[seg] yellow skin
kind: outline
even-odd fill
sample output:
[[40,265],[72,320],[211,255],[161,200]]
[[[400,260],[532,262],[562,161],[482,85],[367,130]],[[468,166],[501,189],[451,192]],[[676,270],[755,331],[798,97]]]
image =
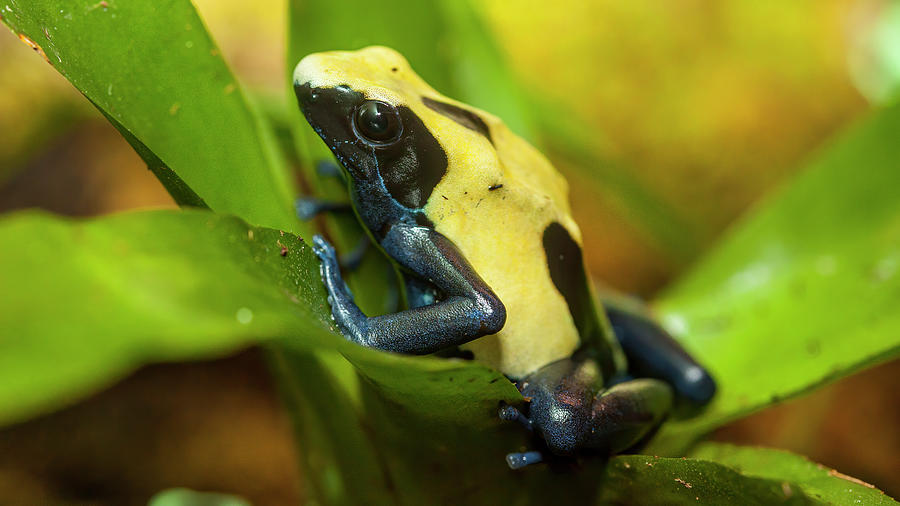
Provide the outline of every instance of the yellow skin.
[[[540,152],[507,128],[499,118],[441,95],[415,74],[403,56],[387,47],[370,47],[359,51],[318,53],[304,58],[295,71],[295,82],[308,82],[314,87],[328,88],[345,85],[364,94],[367,99],[378,100],[397,106],[407,106],[424,124],[446,152],[448,163],[446,173],[431,193],[424,210],[437,232],[450,239],[506,307],[507,322],[499,333],[480,338],[461,346],[474,352],[475,359],[497,369],[512,378],[522,378],[550,363],[571,356],[581,343],[567,303],[551,279],[542,239],[543,232],[552,221],[561,224],[577,244],[581,246],[581,233],[570,212],[567,182]],[[421,97],[426,97],[473,112],[489,127],[491,139],[426,106]],[[618,370],[624,370],[625,360],[605,320],[601,315],[606,343],[598,343],[611,349]]]

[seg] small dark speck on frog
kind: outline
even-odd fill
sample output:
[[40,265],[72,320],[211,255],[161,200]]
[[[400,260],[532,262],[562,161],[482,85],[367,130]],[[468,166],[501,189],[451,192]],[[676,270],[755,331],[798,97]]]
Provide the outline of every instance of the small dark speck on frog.
[[282,244],[280,240],[276,242],[280,248],[280,256],[285,257],[287,256],[288,252],[288,248]]
[[503,187],[503,184],[495,184],[488,187],[489,192],[490,191],[494,191]]
[[392,72],[396,72],[398,71],[398,67],[392,67],[391,70]]

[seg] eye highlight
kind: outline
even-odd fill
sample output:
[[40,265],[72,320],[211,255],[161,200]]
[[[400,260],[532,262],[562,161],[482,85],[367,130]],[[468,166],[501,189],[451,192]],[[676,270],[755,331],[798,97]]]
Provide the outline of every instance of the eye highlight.
[[393,106],[384,102],[375,100],[367,100],[357,107],[353,115],[353,125],[356,135],[369,144],[382,145],[390,144],[397,140],[402,132],[402,124],[397,109]]

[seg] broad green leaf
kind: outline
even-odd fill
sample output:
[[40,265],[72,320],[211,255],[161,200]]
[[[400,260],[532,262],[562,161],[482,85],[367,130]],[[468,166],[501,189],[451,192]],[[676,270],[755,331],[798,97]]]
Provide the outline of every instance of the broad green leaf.
[[[410,410],[426,415],[441,412],[454,423],[477,426],[484,405],[521,399],[516,388],[499,373],[469,362],[387,354],[351,344],[334,332],[316,259],[304,241],[286,232],[250,226],[238,219],[200,211],[159,211],[117,215],[86,221],[64,219],[36,212],[15,213],[0,220],[0,307],[0,424],[8,423],[77,399],[148,361],[183,360],[220,356],[248,343],[275,339],[295,351],[329,350],[344,353],[370,381],[382,383],[387,397],[413,405]],[[472,389],[463,391],[446,378],[461,374],[474,380]],[[450,410],[463,397],[470,397],[470,405]]]
[[227,494],[211,492],[199,492],[184,488],[176,488],[162,491],[154,495],[148,502],[148,506],[250,506],[249,502],[242,498]]
[[188,0],[164,0],[153,2],[75,0],[8,0],[0,10],[3,22],[40,53],[102,112],[125,136],[181,205],[205,205],[219,212],[235,214],[255,224],[295,231],[302,230],[291,205],[294,193],[268,128],[253,109]]
[[660,434],[658,452],[677,450],[685,442],[728,421],[804,392],[865,367],[897,356],[900,351],[900,203],[898,196],[900,147],[896,137],[900,129],[900,105],[876,113],[816,158],[796,179],[758,206],[757,210],[737,224],[721,245],[658,301],[662,320],[713,373],[721,389],[708,410],[700,417],[667,425]]
[[[0,218],[0,350],[0,424],[12,422],[74,400],[123,375],[146,361],[183,360],[219,356],[258,339],[282,336],[313,342],[330,342],[322,288],[318,281],[318,264],[305,244],[292,235],[250,226],[240,220],[199,211],[160,211],[117,215],[90,221],[74,221],[34,212],[17,213]],[[281,257],[282,244],[288,252]]]
[[800,486],[808,496],[826,504],[843,505],[857,504],[866,505],[880,505],[897,504],[893,500],[872,485],[784,450],[742,447],[724,444],[705,443],[691,451],[691,458],[713,461],[731,467],[746,476],[775,480],[785,480]]

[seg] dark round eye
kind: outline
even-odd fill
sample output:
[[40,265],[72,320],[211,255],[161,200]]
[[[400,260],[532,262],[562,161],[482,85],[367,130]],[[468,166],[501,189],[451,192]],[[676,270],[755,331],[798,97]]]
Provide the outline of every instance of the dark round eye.
[[358,106],[354,115],[354,126],[357,133],[364,140],[374,144],[388,144],[398,139],[402,131],[402,125],[396,108],[389,104],[374,100],[369,100]]

